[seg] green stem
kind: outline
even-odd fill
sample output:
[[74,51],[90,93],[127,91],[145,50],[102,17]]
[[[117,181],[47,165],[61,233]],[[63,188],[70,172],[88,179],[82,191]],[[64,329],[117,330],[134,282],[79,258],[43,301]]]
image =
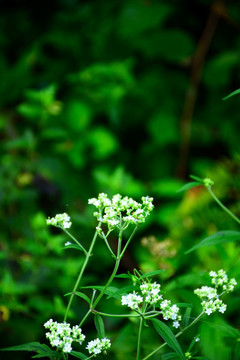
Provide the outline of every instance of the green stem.
[[[175,337],[177,338],[178,337],[182,335],[185,331],[191,327],[201,318],[204,313],[204,311],[202,311],[188,326],[178,333],[177,333]],[[166,342],[160,346],[153,351],[141,360],[146,360],[156,353],[157,352],[163,348],[168,344]]]
[[122,258],[126,250],[126,249],[133,237],[138,228],[138,226],[136,226],[133,231],[128,240],[122,251],[120,255],[120,258]]
[[240,223],[240,219],[236,216],[225,206],[223,204],[215,195],[212,191],[211,188],[211,186],[208,186],[207,188],[209,192],[213,198],[224,211],[230,215],[239,225]]
[[87,252],[86,250],[74,236],[64,228],[61,227],[62,230],[73,240],[74,240],[75,243],[82,249],[86,256],[87,256]]
[[[98,234],[96,230],[90,246],[89,250],[86,255],[86,257],[81,269],[74,287],[68,303],[65,314],[64,319],[64,321],[66,321],[68,316],[69,310],[71,306],[75,292],[77,289],[81,280],[83,274],[88,263],[89,259],[92,254],[92,251],[96,241]],[[98,225],[98,227],[101,226],[101,221]]]
[[139,329],[138,333],[137,348],[137,353],[136,360],[140,360],[141,347],[142,333],[143,321],[143,317],[140,317]]
[[104,240],[113,258],[116,259],[116,256],[112,250],[108,242],[107,237],[107,235],[106,237],[104,233],[102,236],[102,237]]
[[114,268],[112,273],[109,279],[101,292],[97,298],[94,302],[91,307],[82,320],[79,325],[81,327],[87,318],[95,308],[103,296],[105,292],[110,285],[114,278],[117,272],[120,262],[121,258],[120,258],[122,239],[122,230],[120,230],[119,235],[118,242],[118,246],[116,260]]

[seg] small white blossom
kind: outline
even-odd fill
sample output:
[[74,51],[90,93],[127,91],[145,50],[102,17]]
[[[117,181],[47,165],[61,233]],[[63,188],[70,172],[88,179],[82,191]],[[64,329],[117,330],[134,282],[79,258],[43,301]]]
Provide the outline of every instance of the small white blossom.
[[65,246],[68,246],[72,244],[72,243],[68,241],[68,242],[65,243]]
[[177,321],[174,321],[173,323],[173,327],[178,328],[180,325],[181,324]]

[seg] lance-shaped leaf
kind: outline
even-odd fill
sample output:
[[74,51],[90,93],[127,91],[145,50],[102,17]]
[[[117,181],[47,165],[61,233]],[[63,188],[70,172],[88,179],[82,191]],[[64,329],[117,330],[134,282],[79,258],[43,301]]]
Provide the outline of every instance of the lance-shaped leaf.
[[222,99],[225,100],[233,96],[240,94],[240,89],[238,89],[234,91],[227,96]]
[[88,358],[89,357],[84,354],[80,352],[75,351],[71,351],[71,355],[79,359],[83,360],[88,359]]
[[178,190],[178,192],[185,191],[191,188],[202,185],[202,183],[200,182],[190,182],[188,183],[183,186],[183,187]]
[[38,354],[34,356],[31,357],[33,358],[48,357],[51,359],[55,358],[58,359],[60,355],[58,352],[51,350],[48,346],[44,344],[40,344],[39,342],[33,342],[31,343],[23,344],[15,346],[2,349],[0,349],[0,351],[24,351],[37,352]]
[[81,292],[75,291],[77,292],[72,293],[72,292],[66,294],[63,296],[68,296],[73,294],[77,296],[83,298],[90,306],[91,301],[87,295]]
[[94,321],[97,332],[100,339],[104,338],[105,336],[105,329],[103,320],[101,316],[97,314],[94,317]]
[[181,360],[185,360],[185,357],[183,352],[178,342],[173,333],[167,325],[161,321],[157,319],[151,319],[152,322],[155,328],[158,333],[168,345],[171,349],[172,348]]
[[186,254],[192,252],[192,251],[202,247],[204,246],[208,246],[225,243],[231,242],[238,241],[240,240],[240,232],[234,231],[220,231],[204,239],[197,244],[186,252]]

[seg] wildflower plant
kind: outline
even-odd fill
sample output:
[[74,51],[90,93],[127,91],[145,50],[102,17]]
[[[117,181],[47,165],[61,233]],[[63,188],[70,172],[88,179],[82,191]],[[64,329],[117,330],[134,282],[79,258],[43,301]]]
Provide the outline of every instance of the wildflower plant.
[[[167,346],[173,350],[176,356],[182,360],[187,359],[192,359],[195,353],[191,350],[199,340],[199,335],[195,336],[187,350],[183,351],[177,339],[186,331],[200,320],[205,314],[210,315],[217,311],[223,314],[228,306],[220,298],[225,294],[231,292],[237,284],[235,279],[229,279],[224,270],[210,272],[212,286],[205,285],[193,292],[201,299],[202,311],[190,323],[190,316],[187,322],[183,321],[182,306],[191,308],[191,304],[174,304],[165,294],[160,283],[151,281],[153,276],[158,275],[161,271],[145,274],[135,269],[133,274],[117,274],[121,260],[139,226],[144,223],[154,207],[152,197],[142,197],[140,203],[126,196],[122,197],[119,193],[110,198],[103,192],[98,197],[89,199],[88,204],[95,206],[94,216],[97,220],[96,229],[88,250],[69,232],[72,223],[69,215],[64,212],[46,220],[47,225],[55,226],[63,230],[70,238],[72,242],[66,241],[65,246],[77,247],[82,251],[84,259],[74,286],[70,293],[64,317],[62,322],[58,322],[52,319],[47,320],[43,326],[46,331],[46,337],[51,347],[45,344],[32,343],[5,349],[3,350],[26,350],[38,352],[35,357],[46,357],[52,360],[59,359],[67,360],[70,356],[75,358],[87,360],[94,357],[106,355],[111,349],[111,339],[106,336],[103,317],[134,318],[138,320],[138,334],[136,340],[135,360],[147,360]],[[98,238],[103,240],[106,245],[106,249],[114,260],[113,269],[105,285],[100,287],[98,291],[92,286],[92,297],[90,298],[84,293],[80,292],[82,278],[89,262],[90,257],[94,255],[94,248]],[[142,355],[142,338],[144,327],[151,325],[163,339],[163,343],[149,353]],[[76,294],[87,301],[89,308],[82,316],[77,325],[71,325],[67,321],[72,303]],[[119,304],[126,308],[127,314],[114,314],[98,311],[97,306],[105,294],[119,299]],[[113,280],[118,277],[129,278],[132,282],[131,291],[127,292],[123,289],[118,289],[111,295],[110,286]],[[93,315],[97,334],[96,339],[89,339],[85,327],[86,320]],[[114,231],[117,236],[117,246],[113,249],[109,241],[109,235]],[[208,179],[202,182],[207,187],[211,187],[213,183]],[[127,232],[128,237],[122,242]]]

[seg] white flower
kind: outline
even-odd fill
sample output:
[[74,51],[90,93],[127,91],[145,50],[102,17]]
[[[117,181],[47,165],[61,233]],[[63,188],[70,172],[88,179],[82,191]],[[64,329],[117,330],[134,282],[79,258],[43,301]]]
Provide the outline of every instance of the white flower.
[[72,343],[65,343],[65,344],[63,348],[63,352],[65,352],[70,353],[72,349],[71,344]]
[[181,324],[177,321],[174,321],[173,323],[173,327],[178,328],[180,325]]
[[65,246],[68,246],[72,244],[72,243],[68,241],[68,242],[65,243]]
[[214,311],[210,308],[207,308],[205,311],[206,314],[209,315]]

